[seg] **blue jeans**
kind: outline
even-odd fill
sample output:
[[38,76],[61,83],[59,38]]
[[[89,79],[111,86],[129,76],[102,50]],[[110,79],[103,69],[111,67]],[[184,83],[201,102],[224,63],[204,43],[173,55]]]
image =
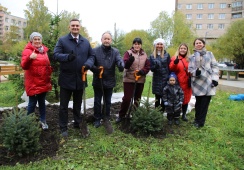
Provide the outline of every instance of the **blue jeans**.
[[29,101],[27,110],[27,114],[30,114],[35,112],[35,108],[38,101],[40,116],[40,121],[46,121],[46,107],[45,102],[46,92],[32,96],[29,96]]
[[[103,97],[103,93],[101,88],[93,87],[94,91],[94,115],[95,119],[99,120],[103,118],[108,118],[109,120],[110,116],[111,99],[113,91],[113,88],[102,89],[104,90],[104,93],[105,99],[102,100],[105,100],[105,109],[103,113],[102,112],[101,101]],[[104,105],[103,108],[104,110]]]

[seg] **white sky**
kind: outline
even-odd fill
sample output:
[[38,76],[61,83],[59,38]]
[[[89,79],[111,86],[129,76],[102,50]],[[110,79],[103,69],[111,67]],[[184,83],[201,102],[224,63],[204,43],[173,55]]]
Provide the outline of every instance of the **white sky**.
[[[150,28],[150,23],[158,17],[161,11],[167,11],[170,15],[174,10],[175,4],[175,0],[110,0],[51,0],[44,0],[45,4],[49,10],[56,14],[57,12],[57,1],[59,14],[63,10],[70,12],[74,11],[80,14],[80,18],[82,21],[82,26],[86,27],[90,36],[92,37],[92,42],[96,41],[100,42],[101,36],[103,32],[108,31],[114,32],[114,23],[116,23],[116,27],[121,31],[127,33],[135,29],[139,30],[141,29],[146,30]],[[9,12],[11,12],[11,15],[22,17],[24,18],[24,9],[27,9],[26,4],[31,0],[0,0],[0,4],[5,7],[7,7]],[[68,32],[68,26],[67,28],[67,34]]]

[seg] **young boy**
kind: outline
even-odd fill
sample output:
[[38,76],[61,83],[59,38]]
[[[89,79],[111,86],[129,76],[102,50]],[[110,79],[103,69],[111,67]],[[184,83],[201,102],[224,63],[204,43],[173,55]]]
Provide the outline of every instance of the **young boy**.
[[176,125],[179,125],[179,119],[181,111],[182,103],[183,103],[184,95],[182,90],[177,81],[177,77],[174,72],[170,72],[172,73],[169,76],[169,80],[167,84],[164,88],[163,91],[163,95],[162,99],[164,103],[166,112],[167,114],[168,124],[171,125],[172,125],[174,119]]

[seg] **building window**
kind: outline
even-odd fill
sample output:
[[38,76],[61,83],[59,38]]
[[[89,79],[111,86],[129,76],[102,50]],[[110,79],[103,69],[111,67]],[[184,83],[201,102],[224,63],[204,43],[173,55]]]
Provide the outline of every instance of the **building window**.
[[203,4],[197,4],[197,9],[203,9]]
[[242,14],[240,13],[234,13],[236,14],[232,14],[232,18],[242,18]]
[[233,9],[235,7],[241,7],[242,6],[242,2],[233,2],[232,5]]
[[196,24],[196,29],[199,29],[197,30],[202,29],[202,24]]
[[11,22],[11,24],[14,24],[14,26],[16,22],[15,19],[12,19]]
[[181,9],[182,8],[182,4],[178,4],[178,9]]
[[23,26],[25,27],[26,26],[26,22],[23,22]]
[[209,3],[208,6],[209,9],[213,9],[214,7],[214,3]]
[[207,29],[213,29],[213,24],[207,24]]
[[218,29],[224,29],[225,25],[223,24],[219,24],[218,27]]
[[192,14],[186,14],[186,19],[191,20],[192,18]]
[[208,19],[214,19],[214,14],[210,13],[212,14],[208,14]]
[[186,7],[186,9],[192,9],[192,4],[187,4]]
[[8,31],[9,30],[9,26],[5,26],[5,30]]
[[18,21],[18,25],[21,26],[21,21]]
[[5,22],[8,23],[9,21],[9,19],[7,18],[5,18]]
[[222,9],[226,8],[226,3],[220,3],[220,8]]
[[203,18],[203,14],[197,14],[196,20],[197,19],[202,19]]
[[225,14],[221,13],[223,14],[219,14],[219,19],[225,19]]

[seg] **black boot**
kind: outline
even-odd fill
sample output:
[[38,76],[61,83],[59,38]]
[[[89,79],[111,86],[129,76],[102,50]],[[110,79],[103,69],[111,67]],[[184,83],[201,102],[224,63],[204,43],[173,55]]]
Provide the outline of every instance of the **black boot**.
[[186,118],[186,113],[182,113],[182,120],[184,121],[188,121],[187,116]]
[[188,109],[188,104],[184,104],[186,105],[182,105],[182,120],[184,121],[188,121],[187,116],[186,118],[187,107]]
[[175,121],[175,125],[179,125],[180,123],[179,118],[175,118],[174,121]]

